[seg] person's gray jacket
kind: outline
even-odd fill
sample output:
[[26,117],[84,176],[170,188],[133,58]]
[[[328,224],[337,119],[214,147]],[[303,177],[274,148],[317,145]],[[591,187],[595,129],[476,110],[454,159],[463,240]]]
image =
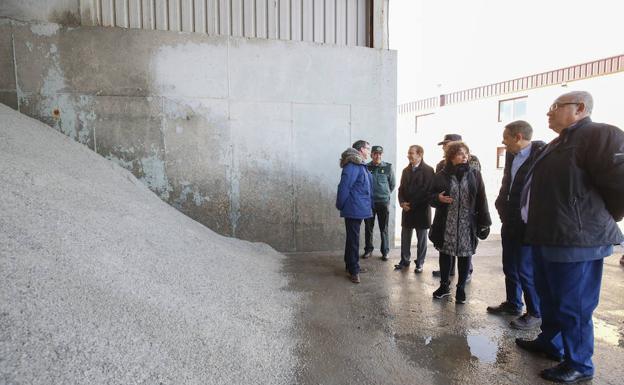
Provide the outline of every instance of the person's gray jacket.
[[558,137],[545,148],[535,161],[531,174],[528,220],[525,235],[525,242],[533,245],[575,247],[593,247],[618,244],[622,242],[624,238],[616,223],[624,217],[624,132],[615,126],[592,122],[589,116],[571,127],[563,130]]
[[392,192],[395,187],[395,177],[392,164],[387,162],[382,161],[379,165],[375,165],[371,160],[367,165],[369,171],[371,172],[373,180],[373,199],[375,203],[389,203]]

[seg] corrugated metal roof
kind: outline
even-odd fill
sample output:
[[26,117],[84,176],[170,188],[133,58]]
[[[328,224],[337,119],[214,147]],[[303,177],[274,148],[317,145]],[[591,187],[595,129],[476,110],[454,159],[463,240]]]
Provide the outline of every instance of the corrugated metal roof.
[[305,41],[352,46],[372,46],[369,23],[372,19],[372,0],[80,0],[82,22],[87,25],[97,25],[115,27],[205,33],[211,35],[224,35],[259,38]]
[[459,103],[501,95],[515,93],[527,90],[560,84],[624,71],[624,55],[619,55],[576,65],[505,81],[469,89],[462,90],[438,96],[398,105],[398,113],[410,113],[432,109],[436,107]]

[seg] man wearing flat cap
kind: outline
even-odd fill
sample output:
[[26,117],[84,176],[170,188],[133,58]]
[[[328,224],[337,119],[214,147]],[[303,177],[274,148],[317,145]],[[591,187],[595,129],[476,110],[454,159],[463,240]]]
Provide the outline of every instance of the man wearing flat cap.
[[377,217],[380,233],[381,243],[380,248],[382,261],[387,261],[387,257],[389,250],[388,225],[389,219],[389,205],[392,192],[395,187],[395,178],[391,163],[382,161],[383,147],[378,145],[372,147],[371,155],[372,159],[368,164],[368,170],[372,173],[373,189],[373,198],[374,202],[373,211],[373,216],[365,220],[365,250],[362,258],[369,258],[374,250],[373,241],[373,233],[375,221],[375,217]]
[[[444,153],[446,150],[446,145],[451,142],[456,141],[462,141],[462,136],[458,134],[445,134],[443,141],[439,142],[438,145],[441,145]],[[481,167],[479,159],[474,155],[470,154],[469,164],[471,168],[478,170],[476,171],[481,171]],[[436,173],[443,169],[446,164],[446,160],[443,158],[436,166]]]

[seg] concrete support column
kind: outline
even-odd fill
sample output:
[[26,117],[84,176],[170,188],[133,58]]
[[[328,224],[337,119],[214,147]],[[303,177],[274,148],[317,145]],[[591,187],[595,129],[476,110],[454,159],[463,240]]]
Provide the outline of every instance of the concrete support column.
[[373,18],[372,22],[373,36],[373,48],[384,49],[389,49],[388,17],[389,0],[373,0]]

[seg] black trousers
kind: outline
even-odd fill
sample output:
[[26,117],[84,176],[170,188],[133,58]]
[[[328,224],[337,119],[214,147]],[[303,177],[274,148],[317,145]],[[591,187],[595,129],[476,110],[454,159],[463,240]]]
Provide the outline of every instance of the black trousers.
[[380,252],[381,250],[382,255],[387,255],[389,251],[388,224],[389,220],[389,212],[388,203],[376,202],[373,209],[373,216],[365,220],[365,254],[374,251],[373,240],[373,233],[375,222],[375,216],[377,216],[380,231],[381,243]]
[[[444,253],[440,253],[439,259],[440,269],[440,281],[441,285],[450,285],[450,275],[451,267],[455,259],[455,257]],[[466,257],[457,257],[457,263],[459,276],[458,279],[457,287],[464,288],[466,283],[467,278],[470,271],[471,262],[472,256]]]
[[[456,258],[457,257],[453,256],[451,258],[451,265],[449,270],[450,272],[450,274],[454,275],[456,262]],[[472,274],[473,272],[473,267],[472,262],[470,262],[469,273]],[[441,265],[440,268],[441,270]]]

